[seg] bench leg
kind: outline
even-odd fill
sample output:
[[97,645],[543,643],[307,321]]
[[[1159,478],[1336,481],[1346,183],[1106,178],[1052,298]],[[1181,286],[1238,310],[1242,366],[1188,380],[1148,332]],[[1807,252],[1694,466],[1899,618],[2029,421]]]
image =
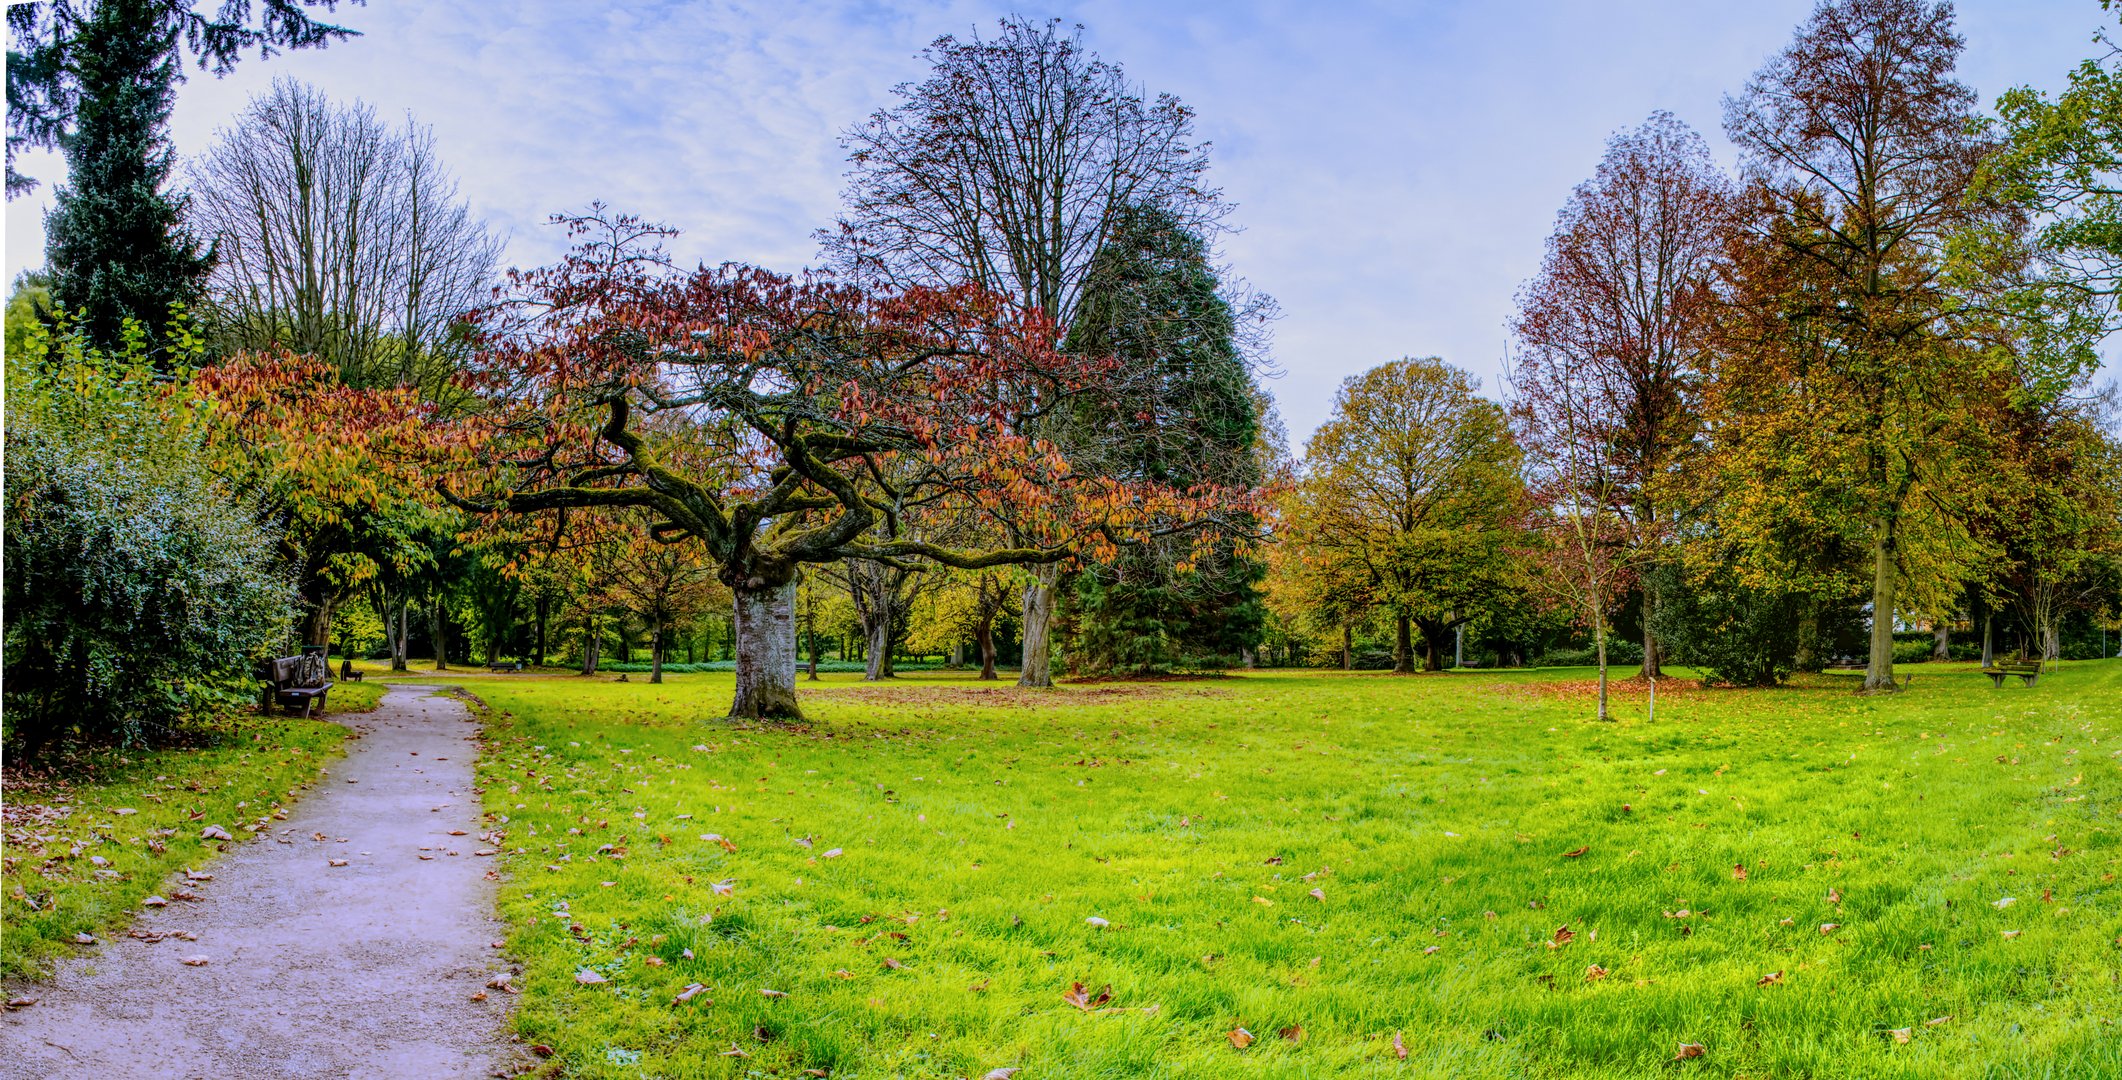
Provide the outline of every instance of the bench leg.
[[2001,689],[2004,677],[2004,673],[1987,673],[1992,680],[1993,684],[1993,688]]
[[2034,687],[2039,676],[2037,672],[2036,674],[2022,675],[2022,684],[2026,687]]

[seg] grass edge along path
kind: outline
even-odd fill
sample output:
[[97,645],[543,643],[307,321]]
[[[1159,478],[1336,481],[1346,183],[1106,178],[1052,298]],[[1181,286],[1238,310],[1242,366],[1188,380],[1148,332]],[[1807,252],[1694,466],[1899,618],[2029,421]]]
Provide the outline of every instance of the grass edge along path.
[[1621,704],[1618,724],[1590,722],[1588,672],[1487,672],[1425,678],[1298,673],[1146,686],[1076,686],[1046,696],[932,676],[879,687],[832,679],[807,696],[808,725],[752,728],[715,719],[727,678],[683,675],[660,687],[548,676],[481,681],[490,712],[481,771],[490,823],[506,834],[501,906],[512,954],[526,965],[516,1031],[578,1077],[974,1077],[1015,1065],[1028,1077],[1216,1077],[2091,1076],[2122,1075],[2122,859],[2122,664],[2064,665],[2033,690],[1993,690],[1974,670],[1938,665],[1902,696],[1858,698],[1832,678],[1773,692],[1662,690],[1656,725]]
[[[62,776],[20,780],[11,772],[0,785],[6,827],[0,831],[0,978],[31,981],[49,977],[57,960],[91,952],[109,936],[123,933],[151,896],[179,904],[192,894],[187,873],[209,874],[214,857],[283,816],[326,766],[342,754],[349,729],[333,719],[373,711],[384,687],[356,682],[333,687],[328,716],[310,718],[237,712],[205,745],[155,750],[99,750],[71,762]],[[233,837],[226,842],[201,835],[211,825]]]

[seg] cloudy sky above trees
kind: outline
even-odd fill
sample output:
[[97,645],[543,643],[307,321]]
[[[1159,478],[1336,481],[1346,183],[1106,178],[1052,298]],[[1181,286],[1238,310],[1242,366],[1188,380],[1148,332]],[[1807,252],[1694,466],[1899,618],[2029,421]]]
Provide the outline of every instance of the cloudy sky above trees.
[[[251,96],[283,74],[431,125],[473,208],[508,238],[507,261],[522,266],[551,260],[564,244],[545,216],[596,201],[680,226],[683,258],[795,268],[815,259],[813,231],[834,219],[844,167],[838,134],[925,70],[915,53],[939,34],[984,30],[1010,10],[1085,23],[1087,44],[1154,92],[1174,92],[1199,112],[1199,134],[1215,144],[1213,178],[1237,206],[1222,251],[1234,270],[1282,303],[1273,356],[1284,374],[1269,382],[1297,444],[1323,419],[1341,378],[1403,355],[1441,355],[1499,390],[1513,293],[1537,268],[1545,238],[1571,187],[1592,173],[1608,135],[1665,108],[1703,132],[1728,167],[1720,105],[1811,10],[1810,0],[1620,0],[1612,2],[1317,3],[1234,0],[1147,4],[1099,0],[1031,7],[984,0],[884,3],[838,0],[606,3],[559,0],[457,5],[376,0],[338,15],[365,35],[318,53],[284,54],[219,81],[195,72],[181,90],[172,131],[180,154],[200,152]],[[2013,84],[2057,88],[2107,19],[2096,0],[1961,0],[1962,75],[1987,102]],[[42,217],[63,168],[48,154],[22,163],[44,186],[7,206],[7,273],[42,264]]]

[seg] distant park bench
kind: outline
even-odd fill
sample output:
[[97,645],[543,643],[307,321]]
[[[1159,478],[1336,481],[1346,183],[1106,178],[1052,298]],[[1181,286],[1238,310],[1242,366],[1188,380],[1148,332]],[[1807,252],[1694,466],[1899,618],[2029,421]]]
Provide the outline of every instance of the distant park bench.
[[365,674],[354,669],[350,659],[342,659],[340,675],[341,681],[362,681]]
[[2007,676],[2014,675],[2018,676],[2026,687],[2034,686],[2043,668],[2043,661],[2036,659],[2020,659],[2012,660],[1996,660],[1982,672],[1992,678],[1993,688],[2001,689]]
[[496,661],[488,665],[489,670],[497,672],[520,672],[524,670],[524,664],[520,661]]
[[296,704],[301,704],[303,717],[308,718],[314,709],[320,712],[325,708],[327,694],[334,684],[327,677],[329,670],[328,662],[321,649],[306,646],[303,655],[262,660],[254,667],[254,673],[261,686],[261,710],[269,715],[275,703],[290,712]]

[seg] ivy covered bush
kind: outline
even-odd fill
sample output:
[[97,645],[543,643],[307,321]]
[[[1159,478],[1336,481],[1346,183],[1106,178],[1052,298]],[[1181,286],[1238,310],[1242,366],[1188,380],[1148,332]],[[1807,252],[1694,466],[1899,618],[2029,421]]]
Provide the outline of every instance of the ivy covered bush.
[[289,588],[273,559],[273,536],[219,483],[202,451],[191,409],[146,363],[136,334],[122,355],[103,355],[42,329],[17,337],[10,352],[5,445],[4,718],[7,740],[28,756],[63,738],[132,744],[154,741],[185,722],[249,697],[249,661],[272,644],[286,626]]

